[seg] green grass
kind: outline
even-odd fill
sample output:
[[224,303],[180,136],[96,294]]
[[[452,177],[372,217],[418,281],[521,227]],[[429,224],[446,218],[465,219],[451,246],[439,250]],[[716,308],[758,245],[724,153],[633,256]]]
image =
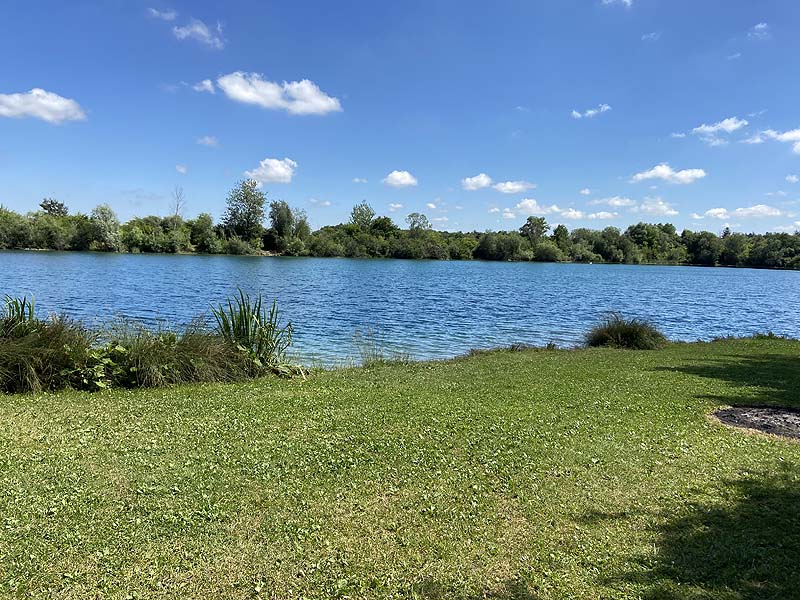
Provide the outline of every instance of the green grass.
[[306,380],[265,379],[238,384],[207,384],[188,387],[0,397],[0,596],[75,598],[659,598],[782,599],[800,597],[800,444],[728,429],[705,417],[718,404],[765,403],[800,406],[800,343],[776,338],[673,345],[656,352],[603,349],[482,353],[453,361],[316,372]]

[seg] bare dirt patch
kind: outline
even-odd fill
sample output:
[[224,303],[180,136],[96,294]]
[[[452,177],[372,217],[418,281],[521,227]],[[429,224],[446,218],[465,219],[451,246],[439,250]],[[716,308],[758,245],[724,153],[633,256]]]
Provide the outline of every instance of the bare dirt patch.
[[713,413],[716,418],[724,424],[736,427],[755,430],[766,433],[800,440],[800,410],[796,409],[774,407],[738,406],[718,410]]

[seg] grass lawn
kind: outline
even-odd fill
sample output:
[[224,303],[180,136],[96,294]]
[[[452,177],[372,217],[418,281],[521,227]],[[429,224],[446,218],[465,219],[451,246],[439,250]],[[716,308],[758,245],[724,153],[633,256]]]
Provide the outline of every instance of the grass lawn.
[[723,427],[705,417],[713,407],[725,404],[758,403],[800,406],[800,343],[769,339],[674,345],[656,352],[611,350],[494,352],[451,361],[318,372],[305,381],[268,379],[235,385],[202,385],[169,389],[0,397],[0,596],[78,598],[666,598],[774,599],[800,598],[800,444]]

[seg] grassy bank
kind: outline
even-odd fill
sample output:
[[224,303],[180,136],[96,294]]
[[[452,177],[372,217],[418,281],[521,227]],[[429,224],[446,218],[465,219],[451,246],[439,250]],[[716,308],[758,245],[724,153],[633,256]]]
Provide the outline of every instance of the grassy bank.
[[670,346],[657,352],[611,350],[494,352],[448,362],[392,365],[317,373],[305,380],[266,379],[235,384],[0,397],[0,595],[79,598],[217,597],[318,598],[793,598],[800,591],[800,444],[727,429],[706,418],[707,411],[720,404],[765,403],[800,406],[800,342],[760,339]]

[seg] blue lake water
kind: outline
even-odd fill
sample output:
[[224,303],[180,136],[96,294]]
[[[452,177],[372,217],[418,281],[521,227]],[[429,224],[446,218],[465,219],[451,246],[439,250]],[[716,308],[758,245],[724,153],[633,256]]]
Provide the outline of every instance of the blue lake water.
[[522,343],[571,345],[580,342],[585,331],[607,310],[650,319],[674,340],[691,340],[768,331],[800,337],[800,272],[688,267],[384,260],[103,254],[97,253],[0,252],[0,294],[33,294],[41,314],[62,312],[92,325],[121,317],[156,323],[184,324],[241,288],[277,299],[284,315],[295,324],[295,353],[305,362],[336,363],[359,359],[355,331],[372,331],[378,342],[416,358],[441,358],[459,355],[470,349]]

